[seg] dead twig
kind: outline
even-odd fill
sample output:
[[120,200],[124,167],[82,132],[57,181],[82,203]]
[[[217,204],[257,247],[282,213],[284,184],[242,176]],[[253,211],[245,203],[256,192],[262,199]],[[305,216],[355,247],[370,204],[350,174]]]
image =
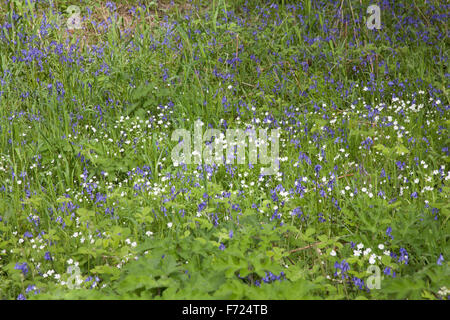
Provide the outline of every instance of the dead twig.
[[293,253],[304,250],[314,247],[322,243],[323,242],[316,242],[318,243],[314,243],[304,247],[294,249],[289,251],[289,253]]

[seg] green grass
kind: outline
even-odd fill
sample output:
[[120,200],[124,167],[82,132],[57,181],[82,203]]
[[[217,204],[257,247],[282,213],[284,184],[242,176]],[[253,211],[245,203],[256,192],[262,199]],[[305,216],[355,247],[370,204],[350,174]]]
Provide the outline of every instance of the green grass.
[[[446,13],[437,0],[426,4],[413,1],[382,12],[383,30],[371,31],[365,27],[367,1],[308,2],[294,10],[291,1],[278,1],[278,9],[269,3],[217,0],[150,4],[133,14],[127,11],[140,2],[122,1],[115,18],[105,2],[87,1],[80,5],[83,29],[70,31],[41,25],[67,20],[67,1],[54,1],[54,13],[45,1],[24,6],[23,1],[1,2],[2,28],[0,52],[0,298],[15,299],[22,295],[28,299],[309,299],[446,299],[449,286],[448,167],[448,55],[447,24],[434,15]],[[260,177],[261,164],[209,167],[193,165],[175,167],[171,161],[172,131],[183,128],[193,131],[196,118],[215,129],[256,127],[280,129],[280,175]],[[368,283],[372,253],[381,272],[381,289],[360,290],[356,278]],[[78,290],[69,287],[78,278],[67,269],[76,261],[83,281]],[[346,275],[335,275],[337,264],[349,266]],[[352,245],[364,244],[359,257]],[[27,272],[19,269],[21,263],[27,263]],[[407,251],[407,260],[398,256]]]

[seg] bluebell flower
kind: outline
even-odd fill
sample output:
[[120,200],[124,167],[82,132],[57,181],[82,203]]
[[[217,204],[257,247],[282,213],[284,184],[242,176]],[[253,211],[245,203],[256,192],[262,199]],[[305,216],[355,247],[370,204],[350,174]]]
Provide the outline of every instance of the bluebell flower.
[[27,274],[29,271],[28,266],[26,262],[22,263],[23,264],[19,263],[16,263],[16,264],[14,268],[14,269],[19,270],[21,270],[24,275],[28,275]]
[[291,214],[293,216],[301,217],[301,216],[303,213],[300,207],[298,207],[294,209]]
[[363,290],[365,286],[364,281],[361,279],[357,277],[353,277],[352,280],[355,286],[356,286],[361,290]]
[[392,241],[394,238],[391,233],[392,232],[392,228],[390,227],[388,227],[386,231],[386,235],[390,237],[391,237]]
[[50,252],[47,251],[44,256],[44,259],[48,261],[51,261],[52,259]]
[[33,238],[33,236],[30,232],[26,231],[24,234],[24,237],[29,238]]
[[318,216],[318,218],[319,222],[324,223],[322,222],[326,222],[326,220],[323,216],[323,213],[319,213]]
[[409,258],[408,252],[404,248],[400,248],[400,252],[398,260],[400,262],[404,262],[404,264],[408,264]]
[[232,204],[232,209],[235,211],[240,211],[241,209],[239,205],[240,204]]
[[207,205],[208,204],[204,201],[202,202],[198,205],[198,212],[200,212],[204,210]]
[[338,270],[340,269],[342,273],[341,277],[343,278],[341,279],[347,278],[347,274],[346,274],[349,269],[350,271],[350,268],[348,263],[344,258],[341,263],[335,262],[334,267],[336,270],[335,274],[333,275],[338,276]]
[[438,266],[439,265],[443,265],[442,264],[444,260],[444,258],[442,254],[441,253],[437,261]]
[[348,272],[346,271],[350,270],[349,264],[345,261],[345,258],[341,263],[341,270],[344,272]]
[[317,165],[314,167],[314,171],[315,169],[316,174],[320,174],[319,173],[322,168],[322,166],[321,165]]
[[34,293],[37,294],[39,292],[36,287],[35,285],[30,285],[26,288],[25,293],[28,293],[34,290]]

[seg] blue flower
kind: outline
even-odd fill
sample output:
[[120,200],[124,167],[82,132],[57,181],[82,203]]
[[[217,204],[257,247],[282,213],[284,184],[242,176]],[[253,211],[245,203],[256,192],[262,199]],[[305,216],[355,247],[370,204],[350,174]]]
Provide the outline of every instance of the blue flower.
[[25,293],[28,293],[34,290],[34,293],[37,294],[39,292],[36,287],[35,285],[30,285],[26,288]]
[[52,259],[50,252],[47,251],[44,256],[44,259],[48,261],[51,261]]
[[113,2],[108,1],[108,3],[107,1],[105,6],[111,11],[111,12],[116,10],[117,8],[115,3]]
[[342,279],[347,278],[347,274],[346,274],[349,269],[350,271],[350,268],[348,263],[344,258],[341,263],[335,262],[334,266],[336,270],[335,274],[333,275],[338,276],[338,270],[339,268],[342,272]]
[[320,165],[316,165],[314,168],[314,169],[317,175],[319,172],[322,168],[322,166]]
[[24,234],[24,237],[29,238],[33,238],[33,236],[30,232],[26,231]]
[[352,280],[355,286],[356,286],[361,290],[363,290],[365,285],[363,280],[357,277],[353,277]]
[[23,294],[19,294],[17,298],[17,300],[26,300],[25,296]]
[[346,271],[350,270],[349,264],[344,260],[346,259],[344,259],[341,264],[341,270],[344,272],[348,272]]
[[318,216],[319,223],[320,222],[326,222],[326,220],[323,216],[323,213],[319,213]]
[[207,203],[205,201],[201,202],[198,206],[198,212],[199,212],[203,211],[206,206],[207,206]]
[[386,235],[390,237],[391,237],[392,241],[394,238],[391,233],[392,232],[392,228],[390,227],[388,227],[386,231]]
[[439,265],[443,265],[442,264],[444,260],[444,258],[442,254],[441,253],[437,261],[438,266]]
[[27,274],[29,271],[28,266],[26,262],[22,263],[23,264],[19,263],[16,263],[16,264],[14,268],[14,269],[19,270],[21,270],[24,275],[28,275]]
[[222,242],[219,247],[219,249],[223,251],[224,250],[227,248],[225,246]]
[[409,256],[407,250],[403,248],[400,248],[400,252],[398,260],[400,262],[404,262],[404,264],[408,264],[409,258]]

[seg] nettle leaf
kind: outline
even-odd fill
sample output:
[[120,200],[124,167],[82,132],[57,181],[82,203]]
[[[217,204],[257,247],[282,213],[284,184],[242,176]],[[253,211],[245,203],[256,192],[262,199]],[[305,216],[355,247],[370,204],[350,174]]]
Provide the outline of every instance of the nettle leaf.
[[303,234],[305,240],[309,241],[313,241],[313,238],[311,236],[316,232],[315,228],[309,227],[311,228],[309,228],[305,231],[304,236]]
[[410,153],[409,152],[409,150],[402,144],[396,146],[396,150],[397,154],[401,155],[406,154]]
[[143,84],[139,86],[133,91],[132,98],[136,101],[148,96],[151,92],[152,91],[152,87],[151,85],[147,85]]
[[382,155],[389,156],[392,152],[393,151],[389,148],[388,148],[381,144],[378,144],[374,146],[374,149],[381,151],[384,154]]
[[140,213],[139,211],[136,215],[136,218],[139,223],[143,223],[150,224],[154,221],[154,216],[152,212],[150,207],[144,207]]
[[383,264],[383,265],[387,266],[391,266],[392,268],[392,262],[391,264],[392,258],[390,256],[384,255],[383,255],[381,259],[381,261]]
[[97,266],[90,270],[92,273],[97,274],[98,274],[103,277],[106,276],[110,277],[110,280],[115,281],[113,280],[117,280],[120,277],[121,271],[116,267],[111,266],[107,265],[99,265],[101,266]]
[[93,210],[89,210],[84,208],[79,208],[77,211],[78,215],[83,218],[90,217],[91,217],[95,216],[95,212]]
[[382,283],[383,288],[383,292],[389,296],[396,299],[406,299],[404,298],[413,299],[420,299],[421,297],[422,289],[426,287],[424,281],[420,279],[412,279],[408,276],[404,277],[389,278],[385,278]]

